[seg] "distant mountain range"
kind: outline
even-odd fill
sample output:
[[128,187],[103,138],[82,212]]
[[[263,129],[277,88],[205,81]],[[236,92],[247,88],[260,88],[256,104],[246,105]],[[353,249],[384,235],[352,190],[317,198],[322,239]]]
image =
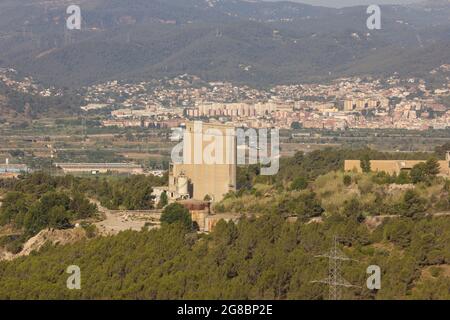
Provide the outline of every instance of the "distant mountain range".
[[[297,2],[314,5],[319,6],[323,6],[339,8],[346,7],[361,5],[369,5],[375,3],[379,5],[394,4],[410,4],[415,2],[419,2],[421,0],[379,0],[375,1],[371,0],[292,0],[293,2]],[[282,1],[280,0],[273,0],[276,1]]]
[[450,63],[450,2],[437,1],[408,6],[382,6],[382,30],[368,30],[366,26],[366,5],[340,9],[320,7],[296,3],[229,0],[79,0],[84,21],[81,31],[65,31],[66,8],[73,1],[61,0],[0,0],[0,66],[10,66],[47,84],[70,87],[86,85],[111,79],[130,80],[170,77],[186,73],[196,75],[206,80],[224,80],[259,86],[286,83],[321,81],[342,76],[357,75],[381,75],[396,72],[407,75],[423,75],[443,63]]

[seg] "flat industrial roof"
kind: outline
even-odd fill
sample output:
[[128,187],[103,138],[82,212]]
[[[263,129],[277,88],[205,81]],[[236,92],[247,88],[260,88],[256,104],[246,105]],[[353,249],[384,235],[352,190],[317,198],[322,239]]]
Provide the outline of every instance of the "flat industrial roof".
[[27,169],[27,166],[23,164],[7,164],[9,165],[2,164],[1,166],[0,164],[0,169]]
[[74,167],[93,168],[91,167],[98,168],[109,168],[113,167],[120,168],[141,168],[141,166],[136,164],[128,163],[55,163],[55,166],[62,167]]

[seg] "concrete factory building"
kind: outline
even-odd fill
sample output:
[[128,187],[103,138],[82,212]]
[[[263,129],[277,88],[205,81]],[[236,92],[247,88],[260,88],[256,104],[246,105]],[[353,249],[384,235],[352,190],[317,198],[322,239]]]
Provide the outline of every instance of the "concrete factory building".
[[[221,201],[228,192],[236,190],[236,167],[237,145],[236,131],[234,126],[227,125],[196,122],[190,122],[186,124],[183,141],[183,159],[182,163],[170,165],[168,194],[170,199],[177,200],[189,199],[200,200],[207,198],[215,202]],[[203,156],[210,154],[215,159],[212,162]]]
[[96,174],[112,172],[112,173],[125,174],[143,174],[144,172],[143,168],[139,165],[128,163],[55,163],[55,167],[62,169],[65,174]]
[[5,164],[1,164],[0,167],[0,177],[3,178],[17,177],[21,174],[28,173],[29,169],[26,165],[22,164],[11,164],[9,163],[9,159],[6,159]]
[[[417,164],[425,162],[424,160],[370,160],[371,170],[375,172],[385,172],[392,175],[394,173],[398,175],[401,171],[409,171]],[[445,176],[450,177],[450,152],[447,152],[446,156],[446,160],[439,161],[440,169],[440,176]],[[345,171],[353,171],[362,172],[361,164],[361,160],[345,160]]]

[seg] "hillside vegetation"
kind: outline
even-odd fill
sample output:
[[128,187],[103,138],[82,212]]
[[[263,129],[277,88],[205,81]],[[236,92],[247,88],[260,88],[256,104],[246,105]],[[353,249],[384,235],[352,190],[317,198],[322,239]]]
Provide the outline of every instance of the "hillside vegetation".
[[[344,240],[344,252],[357,261],[344,264],[342,273],[346,279],[362,288],[344,290],[344,299],[450,299],[450,279],[448,273],[450,262],[450,221],[449,217],[413,219],[409,218],[387,220],[371,233],[366,226],[350,218],[334,216],[319,224],[289,223],[277,214],[270,214],[258,219],[244,219],[237,225],[221,222],[210,235],[200,236],[191,233],[180,224],[167,225],[159,230],[136,232],[124,232],[114,237],[100,238],[62,247],[47,247],[37,254],[10,262],[0,262],[0,298],[5,299],[277,299],[327,299],[327,287],[310,281],[326,278],[328,268],[327,261],[314,257],[329,250],[333,234],[339,234]],[[377,292],[371,292],[365,288],[366,268],[374,263],[382,268],[382,289]],[[69,275],[64,272],[69,265],[79,265],[82,273],[82,290],[72,291],[66,288],[66,281]]]
[[[378,173],[343,173],[340,159],[347,157],[351,150],[330,149],[283,160],[293,165],[283,166],[278,176],[270,178],[259,176],[257,166],[240,170],[239,180],[244,183],[238,193],[228,195],[224,201],[216,206],[216,210],[244,214],[238,224],[221,221],[210,235],[193,232],[190,218],[182,207],[171,205],[164,210],[164,220],[161,229],[123,232],[115,236],[85,240],[65,246],[48,245],[28,257],[19,258],[11,262],[0,262],[0,298],[9,299],[299,299],[327,299],[327,287],[311,281],[325,278],[328,270],[327,260],[315,258],[329,249],[336,235],[344,253],[354,260],[343,264],[343,276],[352,283],[361,287],[345,289],[343,293],[346,299],[450,299],[450,181],[435,176],[434,158],[430,157],[420,175],[420,181],[411,181],[413,174],[394,176]],[[91,196],[107,194],[93,188],[109,183],[83,178],[33,178],[32,176],[3,187],[34,194],[42,194],[49,183],[57,190],[72,185],[79,191]],[[367,278],[366,269],[370,265],[380,265],[382,272],[382,289],[377,291],[369,291],[364,284]],[[82,290],[73,291],[66,289],[66,268],[71,265],[79,265],[82,273]],[[363,158],[387,158],[395,156],[367,149],[352,151]],[[110,194],[112,205],[122,198],[117,190]],[[108,188],[118,188],[121,183],[119,179]],[[1,210],[0,217],[4,220],[8,211]],[[436,149],[439,158],[445,146]],[[411,154],[404,157],[420,157],[420,154]],[[150,186],[158,182],[149,180]]]
[[90,230],[93,226],[88,224],[97,218],[97,206],[91,202],[95,198],[101,205],[111,209],[122,209],[133,210],[152,209],[156,207],[152,194],[152,186],[162,185],[162,179],[155,177],[135,176],[124,178],[106,178],[98,179],[74,177],[73,176],[53,177],[41,172],[23,176],[18,179],[0,180],[0,187],[4,192],[0,214],[0,227],[6,227],[14,230],[13,236],[0,236],[0,248],[4,247],[12,253],[20,252],[25,242],[45,228],[58,229],[72,229],[76,221],[82,221],[84,227]]

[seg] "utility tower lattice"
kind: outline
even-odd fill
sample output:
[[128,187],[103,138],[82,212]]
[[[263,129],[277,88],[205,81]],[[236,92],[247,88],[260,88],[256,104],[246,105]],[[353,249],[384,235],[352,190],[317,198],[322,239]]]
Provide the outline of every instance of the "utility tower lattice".
[[64,29],[64,45],[66,46],[70,45],[74,43],[73,34],[72,30]]
[[83,144],[83,148],[84,150],[86,146],[87,134],[87,130],[86,119],[84,116],[82,119],[82,134]]
[[342,296],[342,288],[359,287],[354,285],[353,285],[343,278],[341,274],[341,269],[342,261],[352,261],[353,259],[348,258],[338,247],[338,237],[335,236],[331,250],[327,253],[323,255],[316,256],[316,258],[329,258],[329,273],[327,278],[322,280],[316,281],[312,281],[312,283],[318,283],[327,284],[329,287],[329,300],[340,300]]

